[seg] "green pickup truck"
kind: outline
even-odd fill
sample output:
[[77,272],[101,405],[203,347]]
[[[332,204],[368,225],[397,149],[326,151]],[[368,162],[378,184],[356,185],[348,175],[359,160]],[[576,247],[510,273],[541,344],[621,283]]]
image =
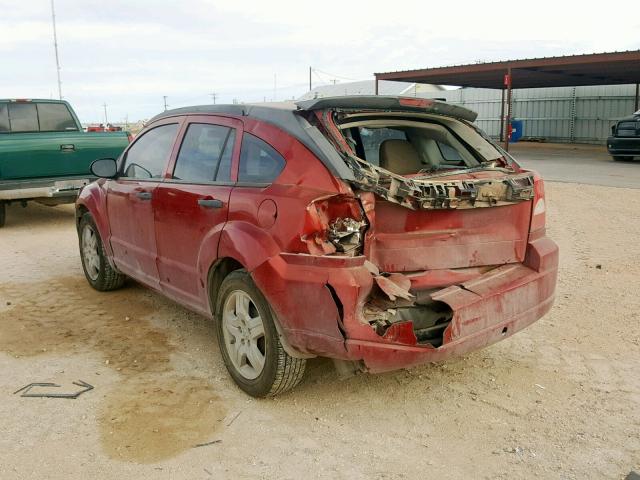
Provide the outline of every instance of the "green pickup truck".
[[25,205],[27,201],[32,200],[48,205],[74,202],[80,188],[94,180],[89,169],[91,163],[98,158],[106,157],[117,158],[131,140],[128,132],[84,132],[76,115],[68,103],[60,100],[38,100],[34,99],[0,100],[0,227],[4,225],[6,205],[11,202],[19,202]]

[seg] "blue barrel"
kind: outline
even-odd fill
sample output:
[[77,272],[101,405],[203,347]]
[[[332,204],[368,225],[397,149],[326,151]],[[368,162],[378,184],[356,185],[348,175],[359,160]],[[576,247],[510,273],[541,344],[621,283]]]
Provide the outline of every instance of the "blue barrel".
[[511,134],[510,143],[514,143],[519,141],[522,138],[523,134],[523,124],[524,124],[523,120],[512,120],[511,123],[512,130]]

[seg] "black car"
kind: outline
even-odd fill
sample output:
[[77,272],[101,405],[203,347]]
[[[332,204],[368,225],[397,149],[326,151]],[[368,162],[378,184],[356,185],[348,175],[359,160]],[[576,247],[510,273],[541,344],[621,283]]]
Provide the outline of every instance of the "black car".
[[631,116],[622,119],[612,126],[612,135],[607,138],[607,146],[608,152],[612,155],[614,160],[631,160],[635,156],[640,156],[640,110]]

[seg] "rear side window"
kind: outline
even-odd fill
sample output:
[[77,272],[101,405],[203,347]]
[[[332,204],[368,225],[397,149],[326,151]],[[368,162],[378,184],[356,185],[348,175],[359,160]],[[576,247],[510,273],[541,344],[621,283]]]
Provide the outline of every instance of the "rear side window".
[[219,175],[221,160],[225,155],[231,158],[230,152],[233,147],[233,141],[229,142],[232,129],[228,127],[208,124],[199,124],[195,123],[189,125],[180,149],[173,175],[175,179],[190,181],[194,183],[203,182],[208,182],[216,180],[223,181],[228,181],[224,174]]
[[272,147],[262,140],[248,133],[244,133],[242,141],[238,179],[239,182],[261,183],[270,183],[277,178],[283,169],[286,163],[283,157]]
[[45,103],[39,103],[37,107],[39,119],[40,131],[76,131],[78,130],[77,126],[66,105],[53,103],[49,104]]
[[11,130],[13,132],[35,132],[39,131],[38,119],[36,105],[32,103],[9,103],[8,108]]
[[157,127],[140,136],[130,148],[127,153],[123,167],[123,177],[142,179],[160,178],[162,174],[170,155],[178,129],[178,124],[169,124]]
[[8,132],[10,131],[10,127],[8,115],[8,108],[7,104],[4,104],[0,103],[0,132]]

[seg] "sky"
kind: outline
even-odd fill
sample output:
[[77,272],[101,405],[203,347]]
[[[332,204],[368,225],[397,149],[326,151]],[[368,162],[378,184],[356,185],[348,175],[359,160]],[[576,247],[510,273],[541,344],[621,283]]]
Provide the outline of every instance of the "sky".
[[[63,98],[71,103],[83,123],[104,122],[104,103],[110,122],[133,121],[150,118],[164,109],[164,95],[169,108],[210,103],[215,92],[217,103],[279,101],[300,96],[309,89],[309,66],[313,67],[312,86],[338,81],[373,79],[373,73],[389,71],[511,59],[640,49],[640,2],[624,2],[624,12],[614,12],[605,2],[544,0],[512,2],[491,0],[430,2],[426,0],[367,1],[325,0],[320,1],[198,0],[169,1],[153,0],[55,0]],[[51,0],[0,0],[0,98],[54,98],[58,96],[51,16]]]

